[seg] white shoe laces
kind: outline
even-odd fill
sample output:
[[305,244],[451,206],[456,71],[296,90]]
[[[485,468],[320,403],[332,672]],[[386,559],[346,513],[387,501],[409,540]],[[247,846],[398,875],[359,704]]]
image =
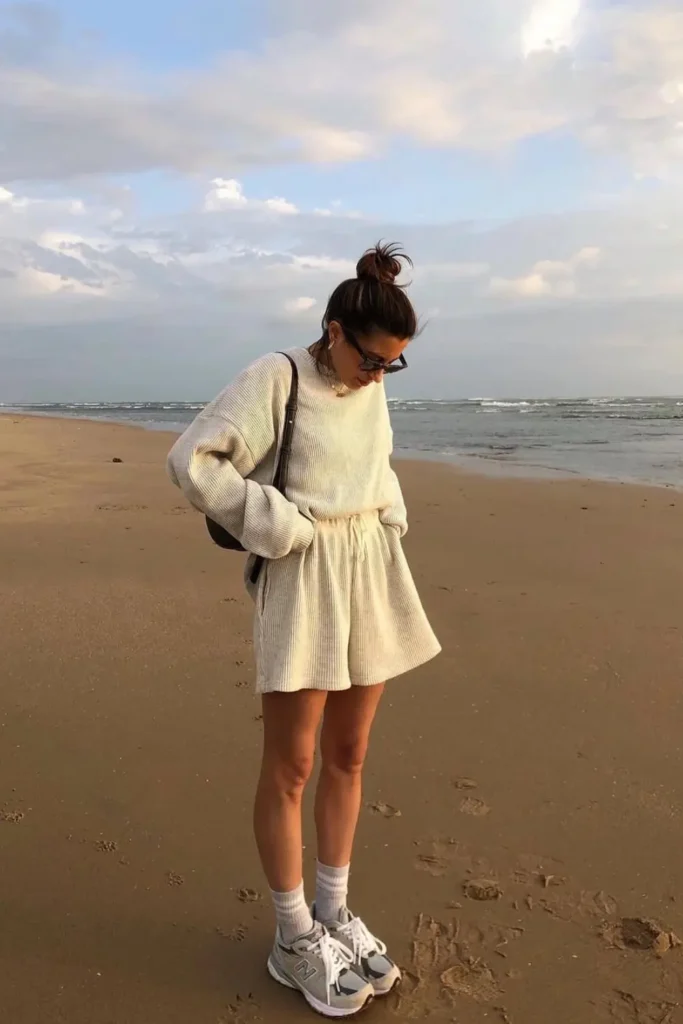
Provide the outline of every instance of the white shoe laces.
[[311,942],[311,951],[319,955],[325,970],[325,979],[328,1004],[331,1000],[331,989],[337,982],[341,974],[353,964],[353,954],[341,943],[334,938],[328,931],[324,929],[319,938]]
[[374,936],[359,917],[351,917],[347,923],[336,928],[337,934],[341,934],[351,942],[353,953],[353,962],[359,962],[361,957],[366,957],[375,952],[383,956],[387,953],[387,946]]

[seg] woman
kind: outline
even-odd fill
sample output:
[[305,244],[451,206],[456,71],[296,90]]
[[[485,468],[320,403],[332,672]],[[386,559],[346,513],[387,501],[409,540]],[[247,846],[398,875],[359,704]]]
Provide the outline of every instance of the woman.
[[[401,978],[383,943],[347,907],[349,867],[361,800],[361,773],[373,720],[386,681],[432,659],[441,650],[425,616],[401,547],[408,522],[399,484],[390,466],[392,434],[383,384],[384,375],[406,368],[404,350],[417,331],[416,315],[405,291],[394,283],[405,256],[394,247],[379,245],[360,258],[356,278],[341,282],[328,301],[319,342],[289,352],[299,371],[299,396],[285,498],[272,484],[293,370],[284,354],[269,355],[254,362],[205,409],[175,444],[169,456],[169,473],[193,505],[231,533],[252,555],[247,565],[247,581],[256,555],[268,559],[251,591],[254,600],[257,692],[262,695],[264,734],[263,757],[254,810],[255,835],[277,918],[276,940],[267,964],[270,974],[283,985],[300,990],[313,1009],[328,1017],[351,1017],[374,996],[388,993]],[[307,906],[302,879],[301,797],[313,769],[317,728],[321,721],[321,770],[315,802],[318,854],[315,904]]]

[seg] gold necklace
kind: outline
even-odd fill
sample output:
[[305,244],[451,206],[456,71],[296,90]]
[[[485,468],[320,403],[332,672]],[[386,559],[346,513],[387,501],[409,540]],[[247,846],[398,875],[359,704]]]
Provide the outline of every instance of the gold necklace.
[[340,380],[336,372],[329,362],[324,364],[318,363],[318,368],[325,377],[329,387],[335,392],[336,397],[343,398],[351,392],[351,389],[342,382]]

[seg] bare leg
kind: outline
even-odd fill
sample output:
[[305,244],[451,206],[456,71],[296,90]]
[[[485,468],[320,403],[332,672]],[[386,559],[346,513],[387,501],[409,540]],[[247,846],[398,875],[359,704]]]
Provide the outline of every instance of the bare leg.
[[318,840],[315,916],[352,955],[354,970],[370,984],[376,996],[388,995],[400,980],[400,970],[387,954],[386,946],[367,929],[363,922],[349,911],[347,904],[349,868],[361,801],[361,775],[373,721],[383,690],[382,684],[367,688],[357,688],[329,695],[324,717],[321,742],[323,762],[316,799],[316,820]]
[[304,789],[314,765],[316,734],[327,696],[326,692],[305,690],[294,693],[273,693],[264,695],[262,700],[264,735],[263,757],[254,810],[254,831],[261,860],[270,888],[276,892],[287,893],[297,888],[302,880],[302,847],[301,802]]
[[315,813],[319,862],[330,867],[346,867],[350,861],[362,796],[361,776],[373,720],[384,689],[382,684],[369,687],[353,687],[349,690],[329,693],[324,716],[321,737],[322,767],[315,802]]

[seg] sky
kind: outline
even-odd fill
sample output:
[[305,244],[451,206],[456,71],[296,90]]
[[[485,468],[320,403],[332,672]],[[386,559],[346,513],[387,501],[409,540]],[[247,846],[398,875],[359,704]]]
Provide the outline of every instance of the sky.
[[316,341],[327,296],[376,240],[399,241],[415,262],[405,279],[424,328],[409,348],[410,371],[390,381],[390,392],[402,397],[553,396],[683,393],[683,8],[679,0],[375,0],[249,0],[193,0],[0,2],[0,402],[208,400],[243,366],[262,353]]

